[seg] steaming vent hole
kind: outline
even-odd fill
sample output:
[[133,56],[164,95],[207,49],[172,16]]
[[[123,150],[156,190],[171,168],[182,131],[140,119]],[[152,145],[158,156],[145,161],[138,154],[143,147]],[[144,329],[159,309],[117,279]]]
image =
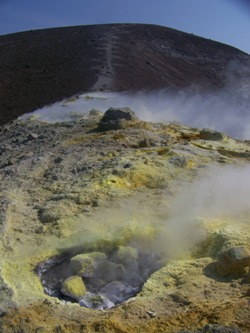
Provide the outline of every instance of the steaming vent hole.
[[101,310],[109,308],[122,303],[130,298],[135,296],[141,290],[143,285],[152,273],[161,268],[164,264],[164,260],[157,254],[147,251],[141,252],[134,247],[126,246],[120,246],[109,253],[99,252],[90,252],[80,253],[74,256],[67,255],[51,258],[37,266],[36,270],[43,286],[45,293],[50,296],[59,298],[61,300],[77,303],[81,306]]

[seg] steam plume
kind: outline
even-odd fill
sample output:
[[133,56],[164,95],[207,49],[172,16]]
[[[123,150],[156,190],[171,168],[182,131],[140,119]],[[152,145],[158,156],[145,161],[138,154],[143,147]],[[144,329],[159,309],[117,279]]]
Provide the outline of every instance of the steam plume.
[[168,122],[175,121],[188,126],[202,128],[209,128],[224,132],[233,137],[241,139],[250,139],[250,66],[248,63],[244,64],[234,61],[229,63],[225,80],[226,82],[225,86],[215,92],[203,92],[199,91],[198,87],[193,86],[177,92],[171,92],[167,90],[147,92],[128,93],[100,92],[79,95],[71,99],[45,107],[35,112],[43,120],[52,122],[61,121],[68,121],[74,119],[74,117],[86,115],[93,107],[104,112],[110,107],[129,107],[134,110],[139,118],[146,121],[152,121],[157,122],[161,121]]

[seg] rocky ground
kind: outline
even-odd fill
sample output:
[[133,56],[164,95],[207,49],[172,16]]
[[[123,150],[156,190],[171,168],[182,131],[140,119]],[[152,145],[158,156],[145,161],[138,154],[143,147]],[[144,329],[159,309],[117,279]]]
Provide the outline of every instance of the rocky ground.
[[[200,216],[196,224],[191,225],[185,237],[190,238],[198,231],[203,235],[185,247],[180,239],[168,228],[171,208],[179,194],[187,187],[201,177],[211,167],[225,168],[229,165],[240,167],[250,164],[249,142],[232,139],[221,133],[184,127],[177,124],[149,123],[141,121],[127,110],[126,114],[113,112],[103,119],[101,113],[95,110],[72,122],[56,123],[46,123],[33,116],[15,121],[2,127],[0,133],[0,211],[1,233],[0,252],[1,332],[121,332],[168,332],[233,333],[250,331],[249,280],[247,269],[250,263],[248,215],[240,213],[236,219],[228,215],[212,218]],[[103,310],[82,307],[71,299],[47,295],[40,279],[42,269],[46,270],[64,258],[68,259],[88,253],[101,252],[104,257],[125,248],[132,249],[129,255],[137,258],[135,253],[154,254],[160,263],[138,292],[124,302]],[[128,275],[125,264],[121,261],[129,258],[120,255],[123,274]]]

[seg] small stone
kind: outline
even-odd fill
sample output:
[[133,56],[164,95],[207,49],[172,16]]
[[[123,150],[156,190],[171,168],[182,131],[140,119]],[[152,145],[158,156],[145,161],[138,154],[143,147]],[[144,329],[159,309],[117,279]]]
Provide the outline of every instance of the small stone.
[[105,295],[101,294],[96,294],[88,292],[87,292],[85,296],[79,301],[80,306],[82,306],[88,308],[93,308],[98,310],[102,310],[113,307],[115,304],[111,301]]
[[79,276],[72,276],[68,278],[67,278],[63,283],[61,291],[64,295],[70,297],[79,301],[79,300],[83,298],[83,297],[86,293],[86,288],[81,277]]
[[147,315],[148,314],[150,318],[155,318],[156,317],[156,313],[153,311],[147,311]]
[[34,133],[29,133],[27,137],[27,138],[29,141],[36,140],[38,138],[38,134]]

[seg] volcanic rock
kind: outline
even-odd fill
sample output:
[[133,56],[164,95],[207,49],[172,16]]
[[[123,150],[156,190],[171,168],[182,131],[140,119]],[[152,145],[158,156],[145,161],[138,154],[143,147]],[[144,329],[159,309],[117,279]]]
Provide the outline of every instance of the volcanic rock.
[[113,108],[109,108],[104,114],[102,118],[99,123],[98,128],[99,131],[116,130],[121,129],[125,129],[127,120],[128,121],[132,121],[136,119],[135,114],[133,111],[128,108],[121,108],[117,109]]
[[102,120],[104,122],[106,122],[114,120],[114,121],[122,119],[129,120],[133,120],[135,119],[135,115],[134,111],[133,111],[128,108],[109,108],[104,114]]
[[105,261],[107,258],[106,254],[98,252],[90,252],[92,253],[88,253],[80,254],[70,259],[70,264],[73,274],[82,276],[87,277],[93,276],[95,270],[99,263]]
[[68,278],[67,278],[63,283],[61,291],[63,294],[78,301],[83,298],[83,297],[86,293],[86,288],[81,277],[77,276],[72,276]]
[[249,268],[250,264],[250,251],[246,248],[242,246],[237,246],[221,252],[218,255],[218,260],[217,269],[218,273],[222,276],[226,276],[230,275],[235,276],[244,276],[246,273],[246,268]]
[[100,310],[102,310],[110,308],[114,306],[115,305],[109,298],[102,294],[96,294],[87,292],[85,296],[80,300],[79,304],[84,307],[89,308]]
[[225,139],[226,135],[223,133],[209,129],[202,129],[200,132],[200,139],[205,140],[221,141]]
[[122,282],[118,281],[113,281],[109,283],[100,290],[100,292],[110,299],[114,304],[119,303],[122,301],[120,300],[125,300],[127,295],[125,294],[129,294],[130,291]]

